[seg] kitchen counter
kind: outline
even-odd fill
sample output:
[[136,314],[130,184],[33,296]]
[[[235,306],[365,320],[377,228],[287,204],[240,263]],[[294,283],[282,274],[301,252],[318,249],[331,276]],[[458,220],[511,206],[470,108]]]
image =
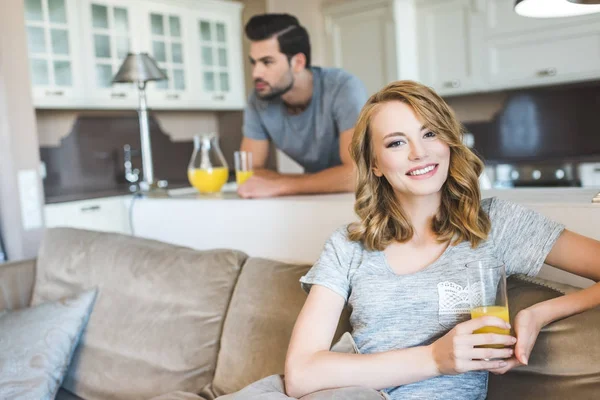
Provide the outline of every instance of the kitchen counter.
[[[340,194],[305,196],[293,196],[264,199],[240,199],[235,192],[235,186],[228,186],[224,192],[213,196],[200,195],[192,188],[171,189],[169,198],[141,198],[134,201],[131,208],[132,230],[135,235],[199,249],[228,248],[238,249],[252,256],[276,259],[281,261],[312,264],[317,259],[327,239],[335,229],[356,219],[354,212],[354,195],[350,193]],[[593,189],[568,188],[552,189],[520,189],[487,190],[482,192],[483,198],[495,196],[522,204],[566,225],[568,229],[600,240],[600,204],[594,204],[590,201],[598,191]],[[585,287],[591,282],[549,267],[544,267],[542,276]]]
[[[113,187],[98,189],[97,187],[64,189],[44,188],[45,204],[52,204],[100,198],[108,197],[132,195],[135,192],[130,190],[130,184],[118,184]],[[174,189],[181,188],[189,188],[189,182],[169,182],[169,187]]]
[[[482,198],[496,197],[525,204],[566,205],[564,204],[597,207],[596,204],[591,203],[592,198],[598,193],[600,189],[580,188],[516,188],[514,189],[491,189],[482,191]],[[223,200],[256,201],[311,202],[354,201],[354,193],[311,195],[300,195],[261,199],[243,199],[237,196],[235,182],[226,184],[221,193],[214,195],[205,195],[198,193],[196,189],[188,186],[175,189],[169,191],[170,197],[159,200],[191,200],[212,201]]]

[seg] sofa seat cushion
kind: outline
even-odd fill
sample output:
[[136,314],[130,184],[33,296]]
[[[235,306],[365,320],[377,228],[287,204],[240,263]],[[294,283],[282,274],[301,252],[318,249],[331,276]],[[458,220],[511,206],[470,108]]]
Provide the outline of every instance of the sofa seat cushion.
[[[286,395],[284,377],[281,375],[272,375],[253,383],[237,392],[219,397],[217,400],[284,400],[293,398]],[[336,400],[341,399],[364,400],[383,400],[389,398],[384,393],[370,388],[353,386],[355,387],[347,387],[321,390],[301,397],[300,400]],[[340,353],[359,354],[358,349],[350,333],[346,332],[341,337],[329,350]]]
[[[504,375],[489,375],[488,400],[513,399],[545,400],[562,399],[597,399],[600,392],[600,317],[600,307],[568,317],[550,324],[542,329],[530,356],[528,365],[517,368]],[[511,321],[519,311],[534,304],[554,298],[579,289],[563,284],[559,284],[541,279],[522,276],[517,276],[509,278],[508,293]]]
[[[274,374],[283,374],[286,352],[296,319],[306,299],[306,295],[301,288],[299,280],[309,269],[310,265],[295,265],[257,258],[250,258],[244,265],[233,295],[224,325],[220,349],[211,396],[218,396],[235,392],[260,379]],[[349,330],[348,313],[344,311],[334,340],[338,339],[344,332]]]
[[92,287],[99,287],[96,305],[62,386],[74,394],[87,400],[102,399],[147,399],[166,393],[179,390],[196,393],[213,378],[223,320],[240,268],[246,257],[243,253],[225,250],[205,251],[201,252],[154,241],[122,235],[63,228],[48,230],[43,240],[38,259],[33,298],[34,304],[57,298]]
[[196,394],[187,392],[177,391],[176,391],[152,398],[152,399],[149,400],[207,400],[202,397]]

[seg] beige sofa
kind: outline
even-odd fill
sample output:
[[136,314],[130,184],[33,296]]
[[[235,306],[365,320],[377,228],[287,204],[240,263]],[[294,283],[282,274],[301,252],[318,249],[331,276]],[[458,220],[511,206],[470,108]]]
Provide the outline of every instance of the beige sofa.
[[[269,260],[252,258],[233,250],[196,251],[159,242],[115,234],[60,228],[47,231],[37,259],[0,265],[0,309],[17,309],[74,294],[88,288],[97,287],[99,292],[93,311],[57,398],[62,399],[152,399],[211,399],[237,391],[266,376],[283,373],[285,353],[294,323],[306,297],[297,281],[311,266],[285,264]],[[488,399],[598,399],[600,389],[600,308],[553,323],[542,331],[530,359],[530,364],[502,376],[490,376]],[[522,277],[511,277],[509,292],[512,316],[521,308],[577,289],[560,284]],[[349,329],[347,311],[340,320],[336,338]]]

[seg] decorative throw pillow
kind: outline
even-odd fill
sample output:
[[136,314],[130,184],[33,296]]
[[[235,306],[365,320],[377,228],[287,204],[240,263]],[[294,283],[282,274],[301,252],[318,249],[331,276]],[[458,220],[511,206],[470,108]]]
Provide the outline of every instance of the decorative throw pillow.
[[77,296],[43,304],[34,307],[13,311],[0,311],[0,399],[54,399],[58,391],[80,337],[86,325],[98,290],[94,289],[82,293]]

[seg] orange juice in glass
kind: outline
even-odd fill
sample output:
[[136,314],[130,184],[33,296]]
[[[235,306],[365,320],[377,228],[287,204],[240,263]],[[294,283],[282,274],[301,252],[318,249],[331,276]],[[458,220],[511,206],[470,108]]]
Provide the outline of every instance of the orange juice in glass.
[[236,182],[238,186],[239,186],[246,182],[253,175],[252,156],[251,152],[240,151],[236,151],[234,154],[235,167],[236,175]]
[[[469,295],[471,310],[471,317],[476,318],[484,316],[493,316],[498,317],[509,323],[509,313],[507,297],[506,280],[506,274],[504,264],[494,259],[486,259],[472,262],[466,264],[469,289]],[[493,333],[505,335],[510,335],[510,329],[487,326],[473,332],[474,334],[485,333]],[[485,345],[480,347],[504,348],[504,345]]]

